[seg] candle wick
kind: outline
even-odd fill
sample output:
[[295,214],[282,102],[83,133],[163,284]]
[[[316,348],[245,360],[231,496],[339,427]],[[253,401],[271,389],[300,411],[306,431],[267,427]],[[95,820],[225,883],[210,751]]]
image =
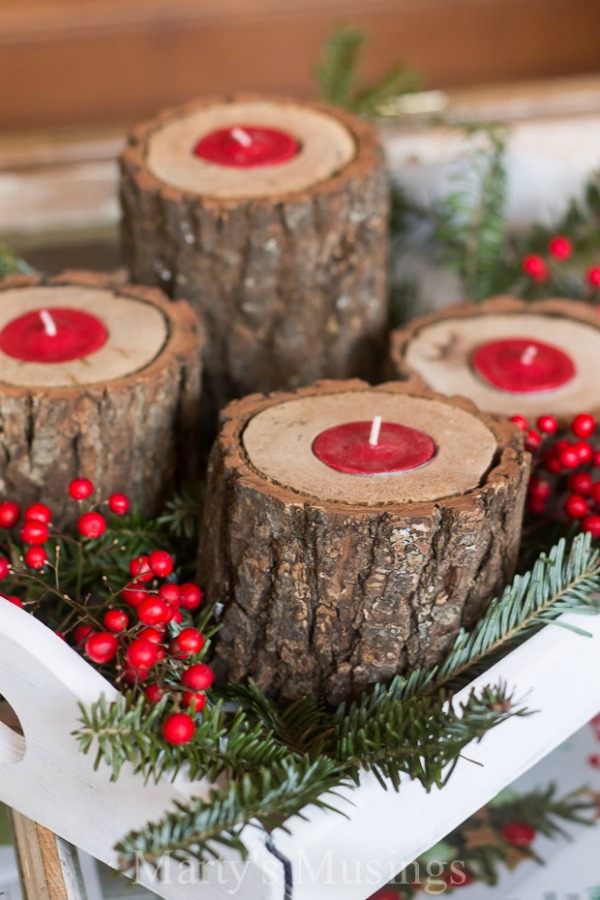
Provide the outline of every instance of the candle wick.
[[369,439],[369,445],[374,447],[378,445],[379,438],[382,421],[382,416],[376,415],[373,419]]
[[528,346],[522,354],[520,360],[523,365],[531,365],[534,361],[538,353],[538,348],[533,344]]
[[42,310],[38,313],[42,322],[45,333],[48,337],[53,337],[57,335],[57,327],[55,322],[53,318],[48,310]]
[[245,147],[250,147],[252,144],[252,139],[246,130],[238,126],[231,128],[231,135],[236,142]]

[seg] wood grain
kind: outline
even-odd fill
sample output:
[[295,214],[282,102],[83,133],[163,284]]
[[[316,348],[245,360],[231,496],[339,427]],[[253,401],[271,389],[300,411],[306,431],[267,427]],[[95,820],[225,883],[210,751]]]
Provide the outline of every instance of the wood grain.
[[299,0],[283,3],[279,0],[206,0],[201,4],[188,0],[131,0],[127,3],[111,0],[82,3],[71,0],[31,0],[22,4],[12,0],[0,10],[0,81],[12,87],[0,95],[0,121],[4,127],[25,128],[61,124],[135,119],[200,93],[244,89],[285,91],[303,96],[313,94],[312,66],[329,31],[342,20],[367,28],[372,37],[363,68],[366,78],[373,78],[401,56],[424,73],[427,84],[442,87],[524,78],[548,77],[598,71],[597,40],[598,11],[597,0],[374,0],[367,3],[356,0]]
[[80,894],[68,889],[65,879],[64,866],[60,855],[56,835],[16,811],[10,810],[10,816],[20,877],[21,886],[25,900],[79,900]]

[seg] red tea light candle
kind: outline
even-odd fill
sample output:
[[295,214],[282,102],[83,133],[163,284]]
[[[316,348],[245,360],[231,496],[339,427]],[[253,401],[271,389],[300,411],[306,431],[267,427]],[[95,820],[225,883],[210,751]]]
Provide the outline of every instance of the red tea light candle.
[[349,422],[329,428],[318,435],[312,446],[313,453],[322,463],[339,472],[354,475],[392,475],[407,472],[427,465],[435,456],[436,444],[425,432],[395,422],[383,422],[381,416],[375,416],[372,422],[366,421]]
[[282,164],[294,158],[300,152],[300,142],[288,132],[273,128],[254,125],[234,125],[229,127],[212,131],[201,139],[194,148],[194,155],[208,162],[223,166],[242,168],[251,168]]
[[27,362],[48,363],[62,363],[86,357],[102,348],[107,341],[108,332],[103,322],[96,316],[84,311],[71,308],[57,307],[52,309],[33,310],[10,321],[0,332],[0,351],[15,359]]
[[506,338],[485,343],[476,348],[471,360],[472,365],[477,374],[488,383],[499,390],[516,393],[527,393],[544,392],[557,390],[572,381],[576,374],[576,368],[572,357],[557,347],[531,338]]

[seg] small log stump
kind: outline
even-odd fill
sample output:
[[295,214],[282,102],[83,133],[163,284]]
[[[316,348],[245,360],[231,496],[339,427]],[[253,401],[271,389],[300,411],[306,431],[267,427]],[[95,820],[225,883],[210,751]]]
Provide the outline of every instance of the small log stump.
[[[478,305],[468,304],[449,307],[437,313],[417,319],[405,327],[392,332],[388,374],[451,396],[457,394],[469,398],[481,409],[487,412],[509,416],[521,414],[533,421],[541,414],[553,414],[563,426],[567,426],[575,414],[585,411],[600,416],[598,365],[600,357],[600,320],[595,310],[587,304],[571,300],[556,299],[525,301],[510,297],[495,297]],[[531,338],[550,344],[567,354],[575,364],[575,378],[557,389],[525,393],[514,393],[496,388],[482,380],[472,366],[471,359],[476,348],[483,343],[499,339],[520,337]]]
[[[215,412],[233,398],[252,392],[299,387],[322,377],[373,376],[380,367],[386,340],[388,188],[381,147],[374,126],[345,112],[320,105],[242,95],[227,99],[211,97],[167,112],[134,130],[121,157],[122,238],[124,259],[135,282],[158,285],[173,298],[186,298],[204,316],[208,331],[204,362],[209,399]],[[207,162],[192,152],[200,137],[239,122],[282,129],[299,139],[300,154],[283,164],[243,170]]]
[[178,474],[197,474],[195,453],[200,389],[200,331],[196,315],[185,302],[171,303],[154,288],[116,285],[108,276],[89,272],[66,272],[56,277],[16,276],[5,279],[0,286],[0,334],[7,324],[27,312],[68,308],[94,314],[109,331],[105,344],[92,354],[65,362],[26,362],[0,350],[0,495],[26,504],[42,500],[52,507],[56,522],[64,525],[78,516],[77,506],[68,495],[69,480],[79,476],[89,477],[105,498],[113,491],[123,491],[147,513],[155,512],[172,490]]
[[[289,698],[317,693],[334,703],[398,673],[435,663],[450,646],[461,625],[471,625],[514,573],[530,459],[522,447],[522,433],[506,420],[483,415],[467,400],[446,398],[394,382],[373,388],[361,381],[325,382],[291,393],[251,396],[230,404],[223,413],[224,425],[212,452],[200,555],[210,601],[222,604],[222,628],[216,637],[215,664],[218,674],[239,681],[251,675],[269,695]],[[392,476],[345,475],[320,462],[312,452],[313,440],[326,428],[371,416],[425,430],[438,447],[434,459],[424,467]]]

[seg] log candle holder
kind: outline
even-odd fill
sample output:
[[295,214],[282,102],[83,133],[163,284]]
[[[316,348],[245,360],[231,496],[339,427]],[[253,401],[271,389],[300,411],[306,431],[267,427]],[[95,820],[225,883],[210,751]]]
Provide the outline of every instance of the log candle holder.
[[600,357],[600,320],[595,309],[584,303],[570,300],[554,299],[538,301],[523,301],[510,297],[496,297],[478,305],[468,304],[451,307],[432,315],[415,320],[407,326],[392,333],[390,352],[390,375],[450,395],[458,394],[469,398],[483,411],[510,416],[521,414],[535,422],[539,415],[551,413],[565,427],[581,410],[600,415],[598,364]]
[[[325,382],[291,393],[251,396],[230,404],[223,413],[224,425],[212,452],[200,554],[210,600],[223,604],[221,629],[216,638],[216,671],[238,681],[251,675],[268,694],[289,699],[315,693],[334,703],[394,674],[436,662],[450,645],[462,624],[471,624],[514,573],[530,459],[522,449],[522,433],[509,422],[479,413],[471,403],[394,383],[373,388],[358,380]],[[370,446],[374,413],[384,420],[375,446]],[[338,469],[349,466],[376,474],[353,474]]]
[[387,319],[386,279],[388,192],[382,152],[375,127],[343,111],[319,105],[243,95],[227,99],[211,97],[165,113],[135,129],[121,158],[122,233],[124,258],[136,282],[158,285],[174,298],[185,297],[206,319],[208,334],[204,360],[209,399],[215,413],[230,399],[255,391],[294,388],[323,377],[372,376],[380,365]]
[[123,491],[147,513],[155,512],[172,490],[177,470],[194,470],[200,385],[199,328],[195,314],[185,302],[171,304],[157,289],[116,285],[108,276],[89,272],[69,272],[47,279],[36,276],[13,276],[2,281],[0,292],[0,494],[26,504],[42,500],[52,506],[56,522],[63,524],[79,514],[67,491],[70,480],[81,475],[91,479],[104,497],[114,491]]

